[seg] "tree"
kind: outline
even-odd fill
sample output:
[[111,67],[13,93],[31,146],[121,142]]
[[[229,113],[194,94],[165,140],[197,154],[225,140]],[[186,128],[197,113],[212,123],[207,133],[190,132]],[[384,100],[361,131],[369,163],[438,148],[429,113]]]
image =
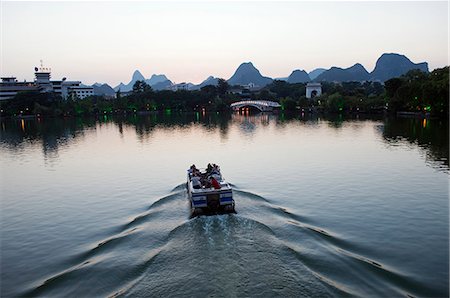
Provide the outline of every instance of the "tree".
[[134,93],[141,93],[150,91],[153,89],[144,81],[139,81],[139,80],[134,83],[132,91]]
[[290,84],[285,81],[279,80],[274,80],[271,86],[269,87],[272,92],[276,93],[278,97],[285,97],[289,96],[291,92],[290,88]]
[[225,79],[219,78],[218,80],[217,91],[219,95],[225,95],[230,86],[229,85]]
[[430,74],[417,70],[412,70],[399,78],[395,78],[385,81],[386,95],[390,110],[395,111],[403,111],[428,112],[437,115],[448,117],[448,113],[449,101],[448,97],[449,93],[449,67],[435,70]]
[[386,81],[385,84],[386,95],[391,98],[394,97],[398,89],[399,89],[403,82],[402,81],[400,78],[393,78],[391,79]]
[[341,112],[344,110],[345,106],[344,107],[345,103],[343,96],[339,93],[335,93],[327,97],[326,100],[325,106],[329,111],[334,112]]
[[291,98],[289,97],[285,98],[283,98],[280,100],[280,104],[281,104],[283,110],[288,111],[294,111],[296,108],[297,102]]
[[307,108],[311,106],[311,102],[310,100],[305,97],[307,96],[301,96],[299,100],[299,104],[301,108]]
[[41,93],[37,91],[25,91],[23,92],[18,92],[13,98],[8,100],[6,104],[2,106],[8,114],[12,115],[17,114],[27,115],[37,111],[39,113],[46,113],[50,114],[49,108],[55,103],[61,100],[55,96],[57,95],[50,93]]
[[207,100],[211,100],[209,99],[216,97],[218,93],[217,87],[213,85],[206,85],[200,89],[201,93],[205,95]]

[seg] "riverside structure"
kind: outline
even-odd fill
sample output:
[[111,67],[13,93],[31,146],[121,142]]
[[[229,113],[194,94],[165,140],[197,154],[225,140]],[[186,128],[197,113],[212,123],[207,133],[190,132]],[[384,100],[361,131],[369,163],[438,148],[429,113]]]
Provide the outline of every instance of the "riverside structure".
[[270,111],[281,108],[281,106],[278,102],[261,100],[243,100],[245,101],[241,101],[233,103],[230,106],[233,110],[238,111],[243,108],[246,107],[254,107],[261,111],[261,112]]
[[19,92],[33,91],[45,93],[48,92],[53,92],[65,99],[82,99],[86,97],[94,95],[93,87],[84,85],[79,81],[67,81],[65,77],[61,80],[51,80],[51,69],[43,66],[42,61],[40,67],[35,67],[35,80],[31,82],[24,81],[20,82],[14,77],[2,77],[0,84],[0,101],[11,99]]

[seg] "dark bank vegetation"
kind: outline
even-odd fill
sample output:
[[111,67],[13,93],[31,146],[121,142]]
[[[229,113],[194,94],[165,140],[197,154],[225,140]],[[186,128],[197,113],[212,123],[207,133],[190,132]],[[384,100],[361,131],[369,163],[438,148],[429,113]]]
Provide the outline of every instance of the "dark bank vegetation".
[[438,116],[444,116],[448,118],[449,112],[449,67],[437,69],[430,73],[421,72],[417,70],[413,70],[404,75],[399,78],[394,78],[385,82],[386,98],[389,99],[389,108],[394,111],[426,112]]
[[0,103],[1,116],[25,116],[29,115],[50,116],[70,116],[162,112],[166,113],[199,111],[212,112],[222,112],[230,110],[230,104],[243,99],[264,100],[271,100],[279,102],[285,111],[296,111],[324,113],[355,113],[404,112],[419,113],[448,118],[449,106],[449,68],[445,67],[429,73],[413,70],[398,78],[390,79],[383,84],[379,82],[344,82],[340,83],[322,82],[322,95],[311,99],[306,98],[306,83],[291,84],[284,81],[278,80],[257,91],[252,91],[236,86],[230,86],[225,80],[220,79],[217,86],[210,85],[203,87],[199,90],[169,90],[155,91],[143,81],[136,82],[131,93],[123,97],[118,91],[116,98],[108,98],[100,96],[92,96],[82,99],[72,99],[64,100],[52,93],[27,92],[19,93],[12,99]]

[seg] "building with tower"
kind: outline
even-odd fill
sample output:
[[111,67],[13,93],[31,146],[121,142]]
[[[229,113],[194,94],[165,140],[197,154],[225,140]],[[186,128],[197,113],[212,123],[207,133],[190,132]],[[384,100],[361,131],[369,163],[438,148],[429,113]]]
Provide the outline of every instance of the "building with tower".
[[67,81],[65,77],[61,80],[51,80],[51,69],[43,66],[42,59],[40,67],[35,67],[35,78],[33,82],[20,82],[14,77],[2,77],[0,84],[0,100],[5,100],[13,98],[18,92],[35,91],[44,93],[49,92],[53,92],[65,99],[82,99],[86,97],[94,95],[93,87],[84,85],[79,81]]

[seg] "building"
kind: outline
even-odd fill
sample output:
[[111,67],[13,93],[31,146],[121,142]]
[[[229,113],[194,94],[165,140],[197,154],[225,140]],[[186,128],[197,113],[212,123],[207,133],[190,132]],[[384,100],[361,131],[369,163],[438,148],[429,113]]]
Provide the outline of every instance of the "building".
[[133,94],[133,93],[132,89],[131,91],[120,91],[120,95],[121,97],[125,97]]
[[31,91],[35,91],[40,92],[41,90],[40,86],[33,82],[18,82],[15,77],[3,77],[1,78],[0,89],[0,101],[5,100],[12,98],[19,92]]
[[44,68],[42,65],[42,60],[41,63],[41,68],[35,67],[35,83],[39,86],[41,87],[41,91],[44,92],[53,92],[53,86],[51,80],[50,82],[51,74],[51,69],[49,68]]
[[47,92],[53,92],[65,99],[82,99],[88,96],[94,95],[94,87],[82,85],[80,81],[66,81],[66,78],[51,81],[51,69],[43,66],[41,60],[41,67],[35,67],[35,78],[34,82],[18,82],[15,77],[2,77],[0,85],[0,100],[5,100],[13,98],[18,92],[29,91],[36,91],[44,93]]
[[178,84],[174,84],[169,88],[173,91],[184,90],[190,90],[193,86],[193,84],[184,82]]
[[79,83],[78,81],[79,85],[75,86],[73,85],[65,86],[65,84],[63,84],[63,86],[62,91],[67,90],[62,94],[65,94],[61,96],[65,99],[69,99],[69,98],[73,100],[78,99],[83,99],[89,96],[93,96],[94,94],[93,87],[80,85],[80,81]]
[[322,91],[321,84],[319,83],[307,83],[306,88],[306,98],[310,99],[316,97],[316,96],[320,96],[322,95]]

